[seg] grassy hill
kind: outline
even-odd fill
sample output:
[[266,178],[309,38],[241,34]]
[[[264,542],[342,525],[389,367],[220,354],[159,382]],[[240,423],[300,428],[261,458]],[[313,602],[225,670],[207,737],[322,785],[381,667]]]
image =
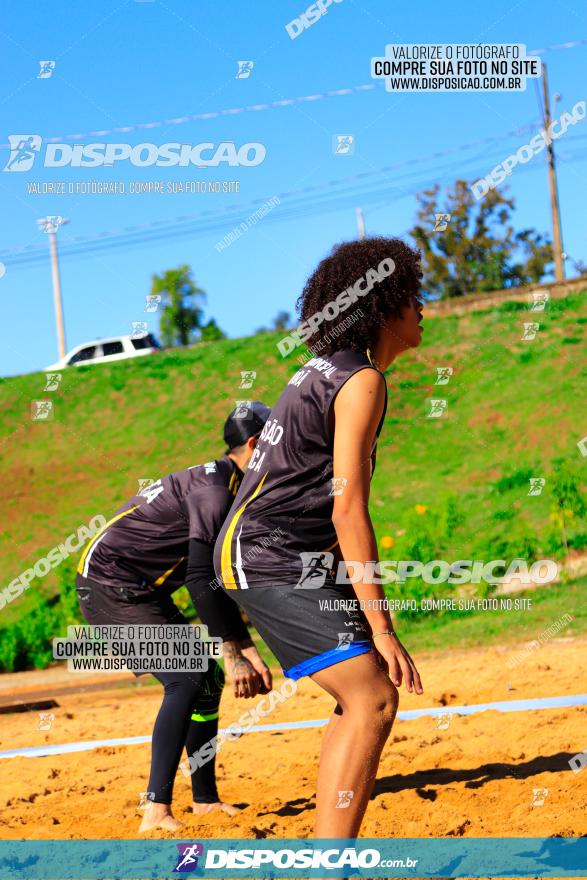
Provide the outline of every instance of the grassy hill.
[[[383,558],[434,560],[562,557],[560,530],[551,519],[553,461],[559,457],[584,484],[587,459],[580,456],[576,443],[585,433],[585,368],[584,345],[587,299],[579,294],[551,302],[545,312],[529,312],[526,302],[507,302],[491,310],[427,318],[422,346],[397,360],[388,371],[389,405],[378,451],[371,508],[378,539],[393,547],[381,551]],[[137,491],[138,479],[152,479],[222,454],[221,425],[237,399],[249,397],[272,404],[299,365],[293,356],[283,360],[275,347],[279,333],[265,333],[253,337],[205,344],[130,361],[65,370],[59,391],[44,392],[45,376],[39,373],[1,380],[0,455],[5,501],[1,527],[4,586],[97,513],[109,518],[120,504]],[[21,619],[55,593],[70,562],[43,578],[33,580],[30,590],[0,611],[0,627]],[[49,398],[54,400],[53,420],[31,421],[31,401]],[[569,528],[569,547],[579,550],[587,544],[584,524],[574,521]],[[427,418],[429,398],[447,399],[447,415],[440,419]],[[541,326],[534,341],[522,341],[523,322],[538,321]],[[239,389],[241,371],[254,370],[257,375],[252,391]],[[547,480],[541,495],[528,497],[530,476]],[[448,385],[435,385],[437,366],[454,369]]]

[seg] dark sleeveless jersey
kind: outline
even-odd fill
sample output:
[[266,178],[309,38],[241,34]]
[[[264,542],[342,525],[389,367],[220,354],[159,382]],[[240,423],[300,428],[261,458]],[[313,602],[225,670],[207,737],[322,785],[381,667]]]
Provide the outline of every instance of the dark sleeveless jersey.
[[[344,349],[324,358],[313,357],[291,379],[272,409],[215,546],[215,571],[227,589],[243,589],[273,585],[296,586],[308,563],[308,557],[299,555],[333,551],[338,542],[331,519],[335,494],[340,494],[344,486],[333,481],[333,431],[330,426],[330,410],[337,393],[349,378],[362,369],[375,367],[367,355]],[[375,465],[375,442],[371,460],[371,476]],[[378,437],[383,422],[385,408],[377,430]]]
[[152,483],[120,508],[85,548],[78,566],[78,573],[88,579],[105,585],[118,584],[131,586],[131,592],[162,591],[169,594],[185,583],[189,539],[193,538],[213,544],[234,500],[242,474],[232,460],[226,457],[174,473]]

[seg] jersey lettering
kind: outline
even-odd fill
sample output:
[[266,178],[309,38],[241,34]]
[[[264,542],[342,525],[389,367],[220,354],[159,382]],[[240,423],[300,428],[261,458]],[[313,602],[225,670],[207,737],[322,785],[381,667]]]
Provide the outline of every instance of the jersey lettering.
[[299,387],[305,378],[310,374],[310,370],[300,370],[290,379],[288,384],[294,385]]
[[[350,377],[365,369],[374,369],[367,353],[346,349],[322,357],[314,356],[293,370],[261,433],[238,492],[216,542],[214,562],[217,576],[228,589],[253,589],[267,586],[294,587],[301,577],[301,553],[325,556],[337,544],[337,535],[332,520],[335,490],[333,470],[333,430],[328,415],[337,394]],[[366,476],[374,467],[375,452],[364,464]],[[383,414],[376,431],[378,435],[383,421]]]
[[266,422],[260,435],[260,439],[269,443],[274,446],[280,442],[283,434],[283,427],[278,424],[277,419],[271,419]]
[[[78,568],[80,575],[104,584],[123,584],[129,587],[131,593],[144,595],[154,587],[158,592],[170,594],[185,583],[189,542],[192,537],[211,541],[218,532],[240,482],[241,472],[227,455],[219,460],[177,471],[147,485],[117,512],[100,539],[91,543],[85,559],[85,570]],[[156,502],[162,493],[165,498]]]
[[321,373],[327,378],[331,378],[332,375],[335,374],[337,369],[335,365],[324,359],[315,357],[309,360],[306,365],[307,367],[311,367]]
[[261,465],[266,454],[265,452],[261,453],[260,452],[259,448],[255,448],[255,449],[248,465],[248,469],[251,469],[256,471],[260,471]]
[[161,483],[161,478],[149,486],[144,489],[144,490],[139,494],[147,500],[147,504],[151,504],[164,490],[164,486]]

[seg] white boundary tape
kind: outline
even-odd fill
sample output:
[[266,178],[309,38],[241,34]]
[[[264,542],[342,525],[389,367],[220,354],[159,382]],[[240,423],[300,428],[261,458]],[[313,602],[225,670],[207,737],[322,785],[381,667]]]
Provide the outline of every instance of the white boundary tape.
[[[400,711],[396,715],[400,720],[409,720],[423,716],[436,716],[449,714],[470,715],[491,710],[502,712],[528,711],[544,709],[587,705],[587,694],[505,701],[464,706],[446,706]],[[122,746],[147,743],[151,741],[151,736],[137,736],[102,740],[78,742],[12,749],[0,752],[0,759],[16,757],[41,757],[92,750],[103,747]],[[248,727],[244,732],[269,732],[321,727],[327,725],[330,719],[316,719],[255,726]]]

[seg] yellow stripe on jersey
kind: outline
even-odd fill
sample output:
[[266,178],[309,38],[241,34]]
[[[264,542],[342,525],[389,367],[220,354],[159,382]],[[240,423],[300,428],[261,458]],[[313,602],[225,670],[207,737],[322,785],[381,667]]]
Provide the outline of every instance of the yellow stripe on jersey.
[[164,573],[154,582],[153,586],[156,587],[161,586],[168,577],[187,557],[183,555],[175,564]]
[[236,491],[238,490],[239,480],[236,470],[232,475],[229,482],[228,489],[233,495],[236,495]]
[[250,497],[235,513],[226,532],[222,545],[221,556],[221,576],[225,589],[237,589],[232,567],[231,555],[233,535],[237,524],[246,507],[258,494],[269,472],[266,472],[260,481],[257,487]]
[[99,537],[114,523],[123,517],[129,514],[138,508],[139,504],[115,516],[104,525],[92,538],[84,550],[77,568],[78,573],[83,574],[83,568],[88,553]]

